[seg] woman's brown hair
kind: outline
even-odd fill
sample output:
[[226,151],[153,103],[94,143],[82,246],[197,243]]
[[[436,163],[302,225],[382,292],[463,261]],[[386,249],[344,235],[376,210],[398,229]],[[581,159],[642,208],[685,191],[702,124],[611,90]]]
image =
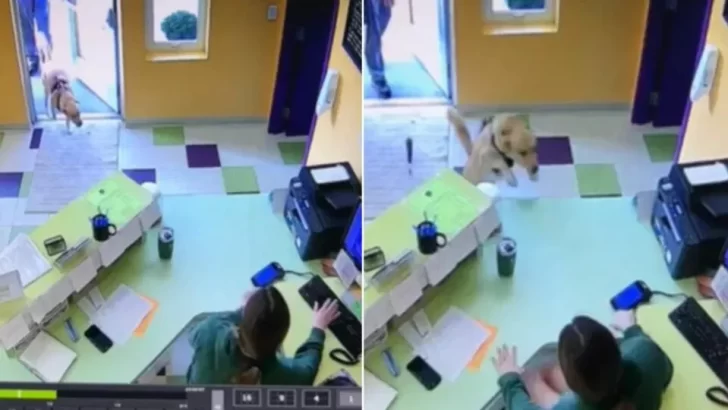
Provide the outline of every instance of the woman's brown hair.
[[616,340],[608,328],[588,317],[578,316],[569,324],[563,328],[559,336],[558,349],[559,362],[568,386],[582,400],[593,405],[611,405],[612,410],[630,410],[634,407],[627,401],[622,388],[623,368],[621,353]]
[[238,330],[240,348],[247,363],[242,364],[244,370],[236,382],[244,384],[254,384],[259,382],[260,376],[260,364],[273,357],[277,354],[285,339],[290,327],[290,310],[282,294],[274,287],[266,287],[257,290],[249,297],[244,307]]

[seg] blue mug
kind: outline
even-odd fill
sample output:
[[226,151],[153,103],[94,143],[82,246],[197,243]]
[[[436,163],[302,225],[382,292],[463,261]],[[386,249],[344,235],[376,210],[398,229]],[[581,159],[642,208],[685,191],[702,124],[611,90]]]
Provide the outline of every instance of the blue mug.
[[91,221],[93,236],[96,241],[101,242],[108,240],[112,236],[114,236],[117,232],[116,225],[112,224],[107,216],[100,213],[92,217]]
[[448,240],[445,234],[439,232],[434,222],[428,221],[423,221],[415,227],[417,236],[418,248],[421,253],[425,255],[430,255],[436,253],[437,250],[447,245]]

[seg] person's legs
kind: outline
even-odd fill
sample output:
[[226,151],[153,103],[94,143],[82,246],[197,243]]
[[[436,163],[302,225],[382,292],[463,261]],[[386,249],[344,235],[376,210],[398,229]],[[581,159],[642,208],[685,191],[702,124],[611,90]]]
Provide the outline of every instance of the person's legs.
[[527,370],[521,375],[531,400],[534,404],[545,409],[550,409],[556,405],[560,398],[560,393],[555,390],[548,384],[543,376],[542,372],[535,370]]
[[381,0],[372,0],[371,18],[366,28],[365,49],[365,57],[372,81],[378,92],[381,98],[391,98],[391,91],[387,83],[385,73],[385,64],[382,53],[382,37],[388,25],[391,18],[391,8],[382,4]]

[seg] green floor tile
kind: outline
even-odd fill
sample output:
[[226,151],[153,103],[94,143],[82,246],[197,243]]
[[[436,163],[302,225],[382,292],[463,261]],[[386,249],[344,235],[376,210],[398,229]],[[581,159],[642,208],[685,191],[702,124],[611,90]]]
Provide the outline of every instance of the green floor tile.
[[185,145],[184,128],[180,126],[170,126],[168,127],[157,127],[153,128],[153,139],[154,145],[161,145],[165,146],[176,145]]
[[256,173],[253,167],[223,167],[222,170],[225,189],[227,194],[243,194],[260,193]]
[[302,164],[304,159],[306,146],[304,142],[279,142],[278,145],[279,151],[285,165],[293,165]]
[[20,189],[19,196],[21,198],[27,198],[29,194],[33,178],[33,173],[31,172],[25,172],[23,175]]
[[607,196],[621,196],[621,190],[615,167],[611,164],[577,164],[575,166],[578,184],[579,192],[582,197]]
[[662,133],[660,134],[645,134],[643,136],[650,158],[652,162],[669,162],[673,160],[677,145],[677,134],[668,134]]

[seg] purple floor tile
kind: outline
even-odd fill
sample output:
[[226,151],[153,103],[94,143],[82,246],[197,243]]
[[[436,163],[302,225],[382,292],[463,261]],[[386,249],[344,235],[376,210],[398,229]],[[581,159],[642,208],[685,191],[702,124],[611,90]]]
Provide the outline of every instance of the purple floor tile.
[[0,197],[5,198],[18,198],[21,188],[23,176],[23,173],[0,173]]
[[32,135],[30,143],[30,149],[37,149],[40,147],[42,135],[43,135],[43,129],[41,128],[34,128],[32,132]]
[[191,168],[203,168],[220,167],[221,164],[217,145],[211,144],[206,144],[202,145],[187,145],[186,150],[188,165]]
[[562,165],[573,164],[573,158],[569,138],[564,136],[558,136],[554,137],[538,137],[537,142],[537,149],[540,165]]
[[128,169],[123,171],[127,176],[136,182],[141,185],[142,183],[149,182],[156,183],[156,169]]

